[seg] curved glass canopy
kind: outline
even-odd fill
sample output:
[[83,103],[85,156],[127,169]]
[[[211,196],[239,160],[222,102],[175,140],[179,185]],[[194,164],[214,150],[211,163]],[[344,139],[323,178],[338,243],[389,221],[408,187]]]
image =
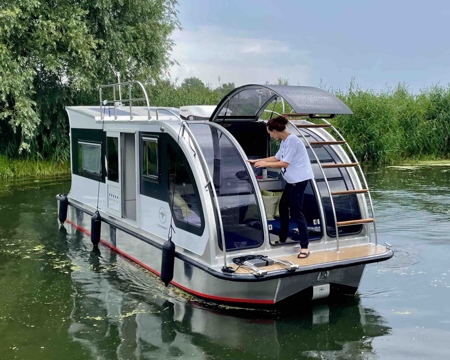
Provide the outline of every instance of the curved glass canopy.
[[234,89],[222,99],[211,116],[210,121],[217,122],[225,120],[229,121],[234,119],[237,120],[257,121],[266,107],[274,100],[280,98],[288,103],[294,113],[314,117],[320,115],[325,115],[330,116],[353,113],[342,101],[332,94],[324,90],[318,88],[306,86],[295,86],[263,85],[252,84],[242,86]]

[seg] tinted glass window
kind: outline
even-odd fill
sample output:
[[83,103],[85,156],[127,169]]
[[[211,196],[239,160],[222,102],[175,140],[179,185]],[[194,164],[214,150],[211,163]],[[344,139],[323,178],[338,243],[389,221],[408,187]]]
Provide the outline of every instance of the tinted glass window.
[[101,144],[96,143],[82,142],[78,142],[78,173],[85,173],[96,176],[101,176],[101,171],[102,167],[101,162]]
[[180,149],[169,143],[168,146],[168,160],[169,182],[168,182],[170,198],[172,202],[173,215],[177,221],[199,228],[202,224],[202,221],[200,207],[200,200],[196,188],[195,181],[188,170],[189,165],[186,159]]
[[107,168],[108,181],[119,182],[119,170],[118,147],[118,137],[107,137],[107,163],[108,169]]
[[271,90],[267,89],[257,88],[251,88],[237,93],[226,103],[220,114],[217,118],[219,119],[225,117],[245,117],[249,116],[254,117],[258,112],[263,104],[265,104],[274,94]]
[[150,179],[157,180],[159,172],[158,155],[158,140],[154,138],[143,138],[143,162],[142,166],[143,172],[143,176]]
[[[255,193],[260,190],[254,188],[243,159],[236,148],[225,133],[215,126],[205,123],[194,123],[189,125],[201,148],[210,171],[218,198],[224,231],[226,247],[227,251],[258,247],[262,245],[264,238],[261,222],[261,214],[257,202]],[[222,244],[219,240],[219,247],[222,248]]]

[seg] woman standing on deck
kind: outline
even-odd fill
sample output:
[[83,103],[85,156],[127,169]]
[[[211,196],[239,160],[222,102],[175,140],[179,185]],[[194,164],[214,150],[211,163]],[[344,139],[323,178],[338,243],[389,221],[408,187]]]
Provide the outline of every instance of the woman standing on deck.
[[288,121],[284,116],[279,116],[268,121],[266,125],[269,136],[275,140],[281,140],[280,148],[277,153],[273,156],[266,158],[254,160],[247,160],[257,168],[269,167],[276,168],[281,168],[281,173],[286,183],[279,205],[280,217],[280,229],[279,242],[284,243],[288,237],[289,229],[289,210],[293,220],[296,222],[299,232],[301,249],[298,258],[305,258],[309,256],[309,242],[307,224],[303,209],[303,204],[304,192],[309,180],[314,177],[310,161],[304,144],[297,136],[286,131],[286,126]]

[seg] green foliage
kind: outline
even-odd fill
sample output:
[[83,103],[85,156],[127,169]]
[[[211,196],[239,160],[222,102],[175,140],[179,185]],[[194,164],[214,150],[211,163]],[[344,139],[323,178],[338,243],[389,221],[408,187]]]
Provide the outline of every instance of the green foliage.
[[233,82],[229,82],[231,83],[226,83],[222,84],[222,86],[215,90],[218,91],[222,91],[227,93],[236,88],[235,83]]
[[204,83],[198,78],[194,77],[189,77],[191,78],[186,78],[183,82],[182,81],[181,88],[198,89],[203,89],[206,87]]
[[377,94],[357,89],[352,85],[346,94],[340,93],[336,94],[353,110],[354,115],[337,117],[334,122],[338,129],[350,144],[356,156],[360,161],[378,164],[386,164],[399,163],[409,159],[419,160],[448,158],[450,154],[450,88],[436,87],[423,91],[418,95],[413,95],[409,93],[404,85],[400,84],[397,88]]
[[284,78],[278,78],[276,86],[277,85],[282,85],[286,86],[289,85],[289,80]]
[[12,156],[19,155],[34,158],[50,158],[56,161],[67,161],[68,155],[67,120],[63,106],[97,102],[97,85],[116,82],[116,74],[120,73],[127,78],[147,83],[162,76],[171,64],[169,56],[173,44],[170,35],[179,25],[175,8],[176,0],[20,0],[3,0],[0,11],[0,152]]
[[[169,58],[173,43],[169,36],[179,25],[174,0],[3,0],[0,6],[0,154],[29,160],[31,165],[44,159],[67,164],[69,153],[68,121],[64,106],[98,103],[97,85],[117,82],[118,73],[125,80],[139,80],[145,85],[150,95],[151,105],[178,107],[184,105],[216,104],[235,87],[235,83],[226,83],[214,90],[195,77],[184,80],[181,87],[166,79],[167,71],[172,62]],[[354,112],[354,116],[340,116],[333,120],[361,161],[382,164],[398,163],[407,160],[440,159],[450,157],[450,89],[436,86],[415,95],[409,93],[404,85],[379,93],[360,90],[352,84],[347,92],[336,93]],[[275,113],[290,112],[289,105],[275,102],[268,106],[269,111],[262,115],[267,120]],[[21,173],[3,164],[4,174]],[[278,85],[288,85],[288,79],[279,78]]]
[[206,87],[193,87],[193,88],[185,86],[178,87],[173,83],[167,80],[163,80],[161,81],[157,81],[154,85],[148,86],[148,90],[150,98],[151,105],[175,107],[178,107],[186,105],[214,105],[218,103],[219,99],[217,92]]
[[70,175],[70,162],[61,162],[57,163],[53,161],[45,160],[26,160],[10,159],[0,154],[0,179],[5,179],[26,177],[31,178],[36,177],[63,176]]

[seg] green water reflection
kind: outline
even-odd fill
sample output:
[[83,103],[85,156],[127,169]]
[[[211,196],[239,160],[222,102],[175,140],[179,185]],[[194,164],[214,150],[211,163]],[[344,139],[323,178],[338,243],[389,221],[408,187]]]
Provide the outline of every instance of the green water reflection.
[[66,180],[56,180],[0,184],[0,358],[9,359],[331,359],[420,358],[424,356],[435,359],[446,358],[450,353],[450,344],[442,340],[450,334],[450,315],[446,302],[450,293],[449,242],[449,167],[405,168],[367,169],[368,177],[377,211],[379,238],[393,244],[397,254],[391,260],[366,268],[358,297],[337,302],[325,302],[279,312],[267,312],[222,308],[197,301],[164,286],[152,275],[104,247],[98,252],[93,251],[88,238],[77,231],[58,229],[55,194],[69,191],[70,183]]

